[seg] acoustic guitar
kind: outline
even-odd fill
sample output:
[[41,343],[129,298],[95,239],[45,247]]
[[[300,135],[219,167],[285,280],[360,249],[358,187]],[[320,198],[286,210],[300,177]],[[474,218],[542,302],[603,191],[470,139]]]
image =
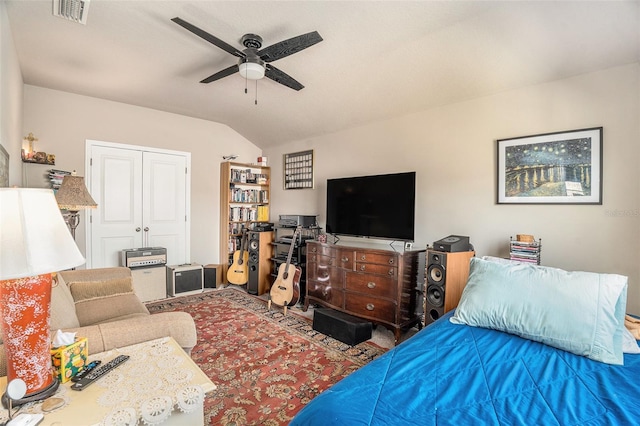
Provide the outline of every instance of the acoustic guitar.
[[277,276],[270,290],[270,298],[268,303],[269,310],[272,302],[280,306],[283,306],[285,314],[288,306],[292,306],[299,302],[300,290],[299,285],[302,271],[299,266],[290,264],[297,237],[300,232],[301,227],[297,227],[292,237],[291,242],[286,262],[279,266]]
[[246,242],[246,231],[243,229],[241,240],[240,250],[236,250],[233,255],[233,262],[229,267],[227,274],[227,281],[232,284],[239,285],[245,285],[248,281],[248,260],[249,256],[245,246]]

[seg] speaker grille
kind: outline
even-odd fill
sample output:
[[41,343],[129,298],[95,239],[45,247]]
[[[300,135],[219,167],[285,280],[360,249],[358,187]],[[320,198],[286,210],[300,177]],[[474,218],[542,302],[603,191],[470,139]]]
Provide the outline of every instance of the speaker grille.
[[430,306],[436,307],[440,307],[444,305],[445,295],[444,293],[445,289],[439,286],[432,285],[427,288],[427,301]]

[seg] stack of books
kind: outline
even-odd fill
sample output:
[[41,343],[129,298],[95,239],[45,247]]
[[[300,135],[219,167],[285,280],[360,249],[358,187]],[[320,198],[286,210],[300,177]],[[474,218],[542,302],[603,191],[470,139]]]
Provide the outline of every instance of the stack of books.
[[540,265],[541,240],[536,241],[536,240],[532,238],[525,241],[510,239],[510,259],[516,261],[532,263]]
[[50,170],[49,171],[49,179],[51,183],[52,189],[55,191],[53,192],[57,191],[62,183],[64,176],[69,175],[71,175],[71,172],[62,170],[52,169]]

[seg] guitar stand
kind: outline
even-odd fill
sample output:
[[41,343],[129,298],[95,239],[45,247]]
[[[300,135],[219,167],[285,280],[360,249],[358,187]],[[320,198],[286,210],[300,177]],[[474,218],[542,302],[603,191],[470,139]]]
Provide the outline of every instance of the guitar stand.
[[[283,310],[283,314],[286,315],[287,313],[287,305],[284,305]],[[271,305],[271,299],[269,299],[268,302],[268,311],[270,311]]]

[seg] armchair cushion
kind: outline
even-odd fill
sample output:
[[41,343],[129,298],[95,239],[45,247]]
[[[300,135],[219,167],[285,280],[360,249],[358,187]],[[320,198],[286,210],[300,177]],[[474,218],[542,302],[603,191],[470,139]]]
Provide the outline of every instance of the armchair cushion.
[[143,316],[65,330],[88,338],[88,344],[89,354],[93,354],[158,338],[171,336],[188,354],[197,342],[197,335],[193,318],[186,312],[166,312],[161,314]]
[[71,294],[75,303],[79,302],[107,297],[110,296],[134,293],[131,280],[130,278],[115,278],[115,279],[95,281],[72,281],[69,286]]
[[76,314],[75,302],[66,284],[59,275],[56,275],[53,280],[51,297],[50,320],[50,329],[55,331],[60,329],[79,327],[80,323]]
[[116,267],[90,270],[65,271],[60,273],[66,281],[74,304],[74,308],[79,324],[71,327],[88,326],[100,323],[118,321],[124,319],[149,315],[149,312],[134,293],[131,275],[129,268]]

